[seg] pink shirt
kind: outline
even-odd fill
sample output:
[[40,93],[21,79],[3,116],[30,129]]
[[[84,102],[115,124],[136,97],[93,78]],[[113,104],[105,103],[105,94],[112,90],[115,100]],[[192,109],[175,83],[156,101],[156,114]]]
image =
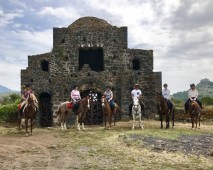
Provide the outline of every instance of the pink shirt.
[[71,98],[74,100],[80,100],[81,99],[80,92],[79,91],[74,89],[74,90],[71,91]]

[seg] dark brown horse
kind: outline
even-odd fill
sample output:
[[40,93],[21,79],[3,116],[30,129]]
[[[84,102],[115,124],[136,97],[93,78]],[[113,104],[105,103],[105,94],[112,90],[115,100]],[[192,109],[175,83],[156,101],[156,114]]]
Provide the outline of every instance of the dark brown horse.
[[114,114],[114,125],[115,127],[116,118],[116,114],[118,107],[118,106],[115,102],[115,106],[114,109],[111,109],[110,105],[105,97],[106,96],[102,96],[101,103],[102,101],[102,109],[104,117],[105,123],[105,128],[106,126],[106,117],[108,118],[109,128],[110,129],[111,129],[112,117]]
[[199,123],[199,128],[200,126],[201,111],[201,109],[199,105],[196,101],[190,101],[189,106],[189,113],[191,120],[192,125],[192,129],[194,129],[194,125],[195,123],[195,128],[197,128],[197,124]]
[[[33,93],[30,93],[27,99],[27,103],[24,107],[23,111],[23,115],[25,119],[25,127],[27,137],[28,135],[28,127],[30,122],[30,130],[32,136],[32,132],[33,120],[35,118],[35,114],[36,114],[38,108],[37,105],[36,101],[37,101],[36,97],[35,96]],[[20,125],[19,126],[20,128]]]
[[79,100],[79,106],[78,111],[76,117],[76,122],[78,131],[79,129],[80,131],[82,126],[82,129],[85,129],[84,125],[84,121],[86,116],[86,114],[91,108],[91,101],[89,96],[84,97],[80,102]]
[[163,97],[162,93],[157,93],[157,110],[160,118],[161,124],[161,128],[163,128],[163,116],[167,117],[166,118],[166,128],[169,128],[170,126],[170,116],[172,116],[172,125],[174,128],[174,117],[175,115],[174,110],[175,112],[174,105],[172,109],[169,109],[167,102],[167,100]]

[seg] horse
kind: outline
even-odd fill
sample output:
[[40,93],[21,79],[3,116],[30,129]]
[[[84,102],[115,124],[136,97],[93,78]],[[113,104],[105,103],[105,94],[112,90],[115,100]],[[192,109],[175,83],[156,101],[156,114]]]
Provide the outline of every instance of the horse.
[[201,111],[201,109],[198,103],[197,102],[192,100],[191,102],[190,100],[189,107],[189,114],[191,118],[192,128],[193,129],[194,129],[194,125],[195,123],[195,128],[197,128],[197,124],[198,122],[200,128]]
[[84,121],[86,116],[86,113],[90,110],[91,102],[90,98],[91,97],[87,96],[85,97],[81,100],[79,102],[79,107],[77,112],[76,119],[77,129],[80,130],[81,130],[80,126],[82,126],[82,129],[85,129],[84,125]]
[[175,113],[174,105],[172,109],[169,109],[167,102],[167,100],[163,97],[162,93],[157,93],[157,110],[160,117],[161,124],[161,128],[163,128],[163,116],[166,116],[166,128],[169,128],[170,126],[170,115],[172,115],[172,127],[174,127],[174,119],[175,115],[174,111]]
[[72,110],[72,103],[68,101],[61,103],[58,109],[58,110],[55,112],[54,117],[55,115],[59,117],[59,121],[61,125],[61,129],[63,130],[67,130],[67,120],[69,116],[70,115],[71,115],[73,111]]
[[142,130],[143,128],[141,120],[141,116],[142,114],[141,109],[142,111],[141,106],[139,100],[139,98],[137,97],[133,97],[132,113],[133,122],[132,129],[133,130],[134,130],[136,126],[135,122],[136,124],[136,120],[138,117],[139,121],[139,128],[140,126]]
[[[35,117],[38,107],[37,103],[36,102],[37,100],[34,94],[32,93],[30,93],[26,101],[27,101],[26,105],[24,107],[23,111],[23,115],[25,118],[25,126],[26,136],[28,136],[28,127],[30,121],[30,131],[32,136],[32,132],[33,120]],[[21,122],[20,120],[19,128],[20,130]]]
[[112,117],[113,114],[114,116],[114,125],[115,127],[116,117],[116,113],[118,108],[119,108],[117,104],[115,102],[115,106],[112,110],[110,106],[110,105],[105,97],[106,96],[102,96],[101,100],[102,104],[102,110],[104,117],[105,127],[106,129],[106,117],[108,118],[109,128],[110,129],[111,129]]

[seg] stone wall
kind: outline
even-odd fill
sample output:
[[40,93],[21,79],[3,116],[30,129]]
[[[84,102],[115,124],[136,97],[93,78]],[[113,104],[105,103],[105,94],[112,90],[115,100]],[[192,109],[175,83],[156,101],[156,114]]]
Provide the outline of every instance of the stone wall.
[[[131,49],[127,48],[127,27],[118,27],[110,25],[106,21],[93,17],[85,17],[77,20],[72,24],[66,28],[53,28],[53,49],[51,52],[47,53],[28,57],[28,66],[25,70],[21,70],[21,85],[30,84],[38,97],[43,93],[48,93],[51,97],[51,101],[52,113],[56,110],[61,102],[70,100],[70,92],[73,86],[77,84],[79,85],[81,91],[92,89],[102,94],[105,89],[106,85],[111,85],[116,100],[121,107],[123,112],[121,117],[125,118],[128,113],[128,106],[131,101],[130,92],[134,84],[135,83],[139,83],[143,94],[147,113],[154,112],[156,108],[156,100],[155,95],[157,89],[161,89],[161,72],[153,72],[153,50]],[[89,64],[85,64],[81,70],[79,70],[79,48],[87,49],[94,48],[103,48],[104,66],[104,70],[99,72],[93,71],[89,66]],[[134,69],[134,61],[136,61],[137,69]],[[47,69],[45,70],[43,63],[46,62]]]

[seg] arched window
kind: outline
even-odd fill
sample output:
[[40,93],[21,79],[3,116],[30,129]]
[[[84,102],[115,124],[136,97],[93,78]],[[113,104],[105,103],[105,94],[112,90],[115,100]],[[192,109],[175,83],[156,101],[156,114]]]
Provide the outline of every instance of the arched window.
[[49,62],[45,60],[43,60],[42,59],[41,64],[42,71],[48,71],[49,69]]
[[133,70],[140,70],[140,60],[138,59],[133,59],[133,63],[132,61],[133,65]]

